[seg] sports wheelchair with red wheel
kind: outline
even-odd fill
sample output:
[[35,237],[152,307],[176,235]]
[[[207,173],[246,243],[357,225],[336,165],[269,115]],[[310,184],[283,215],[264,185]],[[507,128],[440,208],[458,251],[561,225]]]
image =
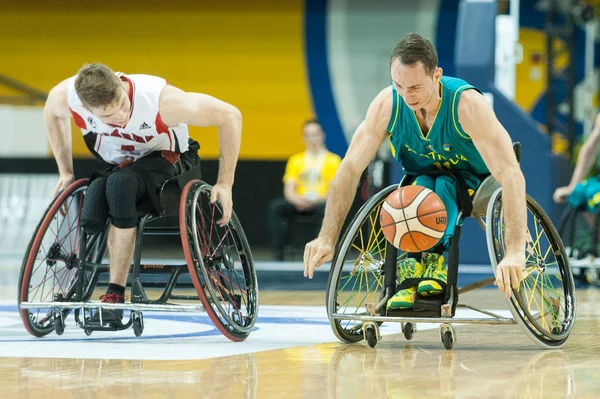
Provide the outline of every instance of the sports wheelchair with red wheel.
[[[88,183],[87,179],[78,180],[54,197],[36,228],[23,260],[19,281],[18,302],[21,318],[28,332],[39,338],[54,331],[60,335],[64,332],[66,319],[72,312],[75,324],[89,335],[94,331],[120,330],[132,327],[136,336],[140,336],[144,330],[143,311],[177,312],[206,312],[219,331],[232,341],[243,341],[251,332],[258,314],[258,286],[251,250],[239,220],[233,211],[230,223],[221,227],[215,222],[223,216],[220,202],[210,203],[211,186],[199,179],[200,167],[196,167],[165,182],[158,196],[162,209],[161,213],[150,212],[140,215],[130,278],[131,302],[126,304],[103,303],[91,300],[101,275],[109,272],[106,254],[108,225],[102,232],[89,236],[80,225],[80,212]],[[180,235],[184,260],[158,267],[142,263],[142,240],[149,235]],[[102,308],[129,311],[129,321],[117,325],[93,319],[92,314]],[[143,281],[144,271],[167,273],[160,286],[162,292],[156,299],[149,299]],[[195,291],[195,295],[184,294],[179,278],[188,272]],[[189,302],[200,299],[201,305]]]

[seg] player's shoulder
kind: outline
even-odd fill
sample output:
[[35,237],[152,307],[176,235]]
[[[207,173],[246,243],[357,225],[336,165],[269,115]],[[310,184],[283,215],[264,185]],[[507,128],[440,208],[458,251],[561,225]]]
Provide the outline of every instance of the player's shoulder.
[[477,89],[473,89],[461,91],[457,107],[459,115],[463,115],[468,114],[475,112],[483,107],[490,107],[490,106],[486,99]]
[[381,90],[375,97],[372,102],[371,105],[375,107],[379,111],[385,114],[390,114],[393,104],[394,91],[391,85],[389,85]]
[[69,100],[69,89],[72,84],[74,77],[63,80],[52,88],[49,93],[46,102],[45,107],[56,115],[59,116],[69,116],[68,112],[69,108],[68,102]]
[[384,131],[389,121],[394,103],[394,92],[391,85],[379,91],[372,101],[367,112],[366,122],[370,126],[380,126]]
[[66,96],[68,92],[70,86],[73,86],[76,75],[63,80],[57,84],[51,89],[50,93],[54,93],[54,95],[62,95]]

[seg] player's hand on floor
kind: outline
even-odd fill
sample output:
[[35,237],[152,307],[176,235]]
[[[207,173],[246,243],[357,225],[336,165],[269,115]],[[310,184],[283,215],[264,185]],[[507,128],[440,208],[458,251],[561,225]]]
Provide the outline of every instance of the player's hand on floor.
[[312,279],[314,274],[314,270],[319,267],[324,263],[332,260],[334,252],[335,243],[320,237],[306,244],[304,255],[304,276]]

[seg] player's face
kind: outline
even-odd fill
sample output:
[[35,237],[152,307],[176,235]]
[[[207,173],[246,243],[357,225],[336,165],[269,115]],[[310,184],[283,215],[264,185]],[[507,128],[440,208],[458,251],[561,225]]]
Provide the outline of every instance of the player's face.
[[93,108],[89,110],[103,122],[112,125],[122,127],[128,123],[130,115],[131,103],[124,88],[120,91],[120,95],[114,103],[101,108]]
[[415,111],[425,107],[430,101],[438,89],[440,80],[442,75],[442,70],[438,66],[432,75],[428,74],[424,66],[420,61],[413,65],[406,65],[401,63],[399,59],[395,59],[392,63],[391,68],[391,75],[395,88],[404,101],[411,109]]
[[322,146],[324,142],[324,135],[323,131],[321,127],[318,123],[309,123],[303,127],[303,138],[305,143],[308,148],[317,148]]

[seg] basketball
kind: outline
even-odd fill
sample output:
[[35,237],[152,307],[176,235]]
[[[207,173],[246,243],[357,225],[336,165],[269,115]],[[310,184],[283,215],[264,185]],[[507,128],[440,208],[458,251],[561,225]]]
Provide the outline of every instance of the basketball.
[[412,185],[398,188],[389,195],[383,204],[380,214],[380,222],[383,233],[389,242],[404,252],[420,252],[425,251],[435,246],[443,236],[447,226],[447,215],[445,207],[439,196],[431,190],[425,187]]

